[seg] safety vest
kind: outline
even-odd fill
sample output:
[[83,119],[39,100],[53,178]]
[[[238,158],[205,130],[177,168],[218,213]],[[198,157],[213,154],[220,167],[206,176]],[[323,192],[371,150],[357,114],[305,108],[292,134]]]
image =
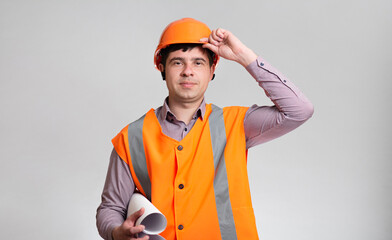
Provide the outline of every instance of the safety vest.
[[166,240],[198,240],[202,239],[215,240],[253,240],[258,238],[252,205],[247,173],[247,153],[244,129],[244,119],[247,107],[227,107],[222,109],[207,103],[204,119],[199,118],[189,133],[180,141],[171,138],[162,133],[161,128],[153,108],[139,119],[125,127],[112,141],[115,149],[118,154],[129,166],[134,183],[141,193],[149,199],[166,217],[168,222],[167,227],[161,234]]

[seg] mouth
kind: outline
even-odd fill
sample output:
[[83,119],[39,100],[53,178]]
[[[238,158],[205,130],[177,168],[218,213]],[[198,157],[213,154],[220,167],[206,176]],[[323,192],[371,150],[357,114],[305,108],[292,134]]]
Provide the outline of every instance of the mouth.
[[183,81],[185,82],[180,82],[180,85],[185,88],[190,88],[196,85],[196,83],[191,81]]

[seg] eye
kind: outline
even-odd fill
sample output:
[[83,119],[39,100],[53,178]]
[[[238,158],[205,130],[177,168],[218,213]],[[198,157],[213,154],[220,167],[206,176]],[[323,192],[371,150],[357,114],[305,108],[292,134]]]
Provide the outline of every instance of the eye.
[[203,62],[201,61],[197,61],[196,60],[195,65],[199,66],[203,65]]

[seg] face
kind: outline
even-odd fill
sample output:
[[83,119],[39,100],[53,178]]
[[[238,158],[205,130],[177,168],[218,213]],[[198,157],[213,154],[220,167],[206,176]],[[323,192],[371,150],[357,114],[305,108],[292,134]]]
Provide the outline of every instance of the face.
[[210,67],[207,53],[200,47],[195,47],[185,52],[182,49],[169,53],[166,61],[166,65],[165,69],[161,63],[159,67],[161,71],[165,70],[166,81],[167,86],[169,93],[169,104],[178,103],[178,104],[191,103],[200,104],[203,98],[208,85],[212,78],[215,68],[215,64]]

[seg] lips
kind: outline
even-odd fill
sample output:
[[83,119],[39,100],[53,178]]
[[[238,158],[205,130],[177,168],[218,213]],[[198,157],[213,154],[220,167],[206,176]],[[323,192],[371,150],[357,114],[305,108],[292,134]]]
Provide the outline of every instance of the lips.
[[195,82],[187,81],[183,81],[185,82],[180,82],[180,84],[182,87],[189,88],[194,86],[197,84]]

